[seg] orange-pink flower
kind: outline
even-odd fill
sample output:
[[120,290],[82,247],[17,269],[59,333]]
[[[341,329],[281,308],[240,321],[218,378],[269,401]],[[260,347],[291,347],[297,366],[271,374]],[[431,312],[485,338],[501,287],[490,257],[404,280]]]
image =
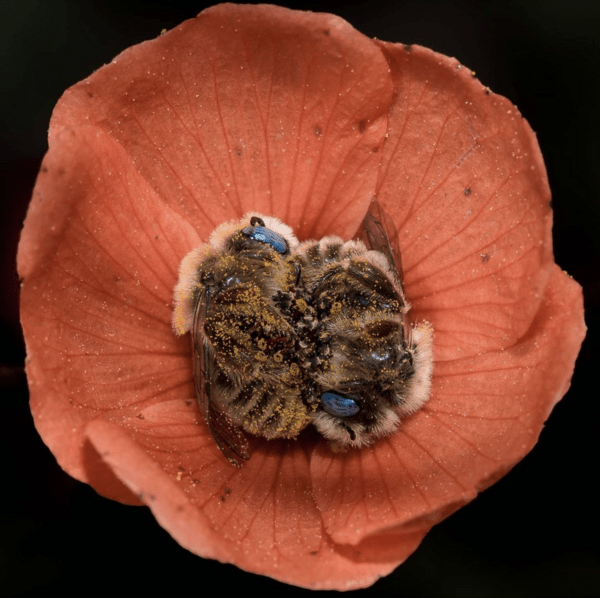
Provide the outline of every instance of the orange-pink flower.
[[[64,469],[108,497],[130,504],[148,504],[159,522],[181,545],[195,553],[305,587],[340,589],[363,587],[389,572],[413,552],[429,529],[502,476],[530,450],[553,406],[566,392],[585,329],[580,287],[555,265],[552,251],[550,193],[540,151],[529,125],[509,101],[490,92],[456,61],[421,47],[371,41],[337,17],[266,6],[219,5],[154,40],[132,48],[64,94],[51,118],[49,150],[41,169],[19,247],[18,266],[22,278],[22,319],[28,354],[27,372],[36,427]],[[171,329],[172,295],[181,259],[222,221],[236,219],[250,210],[277,216],[292,226],[301,240],[331,234],[353,238],[374,195],[397,225],[412,320],[430,320],[435,330],[435,367],[430,401],[394,434],[365,449],[333,454],[324,440],[307,430],[295,441],[252,440],[252,457],[240,470],[229,465],[208,433],[195,400],[188,338],[176,338]]]

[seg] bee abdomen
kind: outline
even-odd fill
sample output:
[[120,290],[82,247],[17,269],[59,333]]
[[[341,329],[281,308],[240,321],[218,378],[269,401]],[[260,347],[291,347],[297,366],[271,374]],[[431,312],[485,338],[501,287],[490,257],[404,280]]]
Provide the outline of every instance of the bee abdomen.
[[298,388],[290,387],[277,383],[272,385],[256,380],[244,387],[231,404],[231,411],[236,412],[241,424],[246,432],[253,434],[258,434],[268,439],[281,438],[294,438],[311,422],[311,418],[300,399],[300,392]]

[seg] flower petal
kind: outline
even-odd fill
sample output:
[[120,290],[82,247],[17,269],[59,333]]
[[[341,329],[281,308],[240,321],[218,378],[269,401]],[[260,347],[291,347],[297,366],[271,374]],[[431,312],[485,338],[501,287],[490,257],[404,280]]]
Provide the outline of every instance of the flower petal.
[[[347,589],[366,586],[407,558],[430,528],[512,467],[533,445],[552,406],[566,390],[583,332],[580,289],[553,265],[547,183],[534,135],[509,102],[486,92],[459,64],[427,50],[374,43],[334,16],[292,12],[278,7],[221,5],[159,38],[126,51],[109,65],[66,92],[52,118],[50,144],[19,247],[19,272],[23,277],[22,316],[28,352],[28,375],[36,427],[65,469],[109,497],[151,507],[159,521],[186,549],[291,583],[321,589]],[[430,319],[436,330],[436,367],[431,400],[396,434],[363,451],[334,455],[308,432],[297,442],[252,440],[253,456],[240,471],[231,467],[221,455],[201,418],[194,398],[188,340],[175,338],[170,328],[171,296],[180,259],[218,224],[253,209],[283,217],[303,237],[336,233],[348,238],[354,233],[374,192],[399,229],[412,317]],[[395,92],[387,143],[383,145],[393,81]]]
[[547,290],[533,324],[524,336],[511,347],[464,359],[436,364],[433,396],[424,408],[403,423],[398,433],[378,443],[370,449],[333,456],[326,449],[318,450],[311,461],[311,473],[315,481],[314,492],[328,532],[336,542],[353,545],[390,527],[401,537],[404,530],[412,533],[419,528],[424,536],[432,525],[443,519],[511,469],[533,446],[551,409],[568,389],[576,357],[585,334],[581,288],[555,266]]
[[154,193],[126,159],[123,148],[103,132],[88,126],[56,136],[57,146],[44,161],[21,240],[18,257],[19,272],[24,278],[21,295],[21,312],[28,353],[27,372],[36,427],[61,464],[72,476],[95,484],[99,491],[121,500],[132,500],[128,491],[121,497],[86,473],[83,428],[86,422],[101,416],[117,421],[136,415],[145,404],[191,394],[189,344],[175,338],[170,327],[171,297],[179,256],[198,240],[195,232]]
[[[288,199],[272,209],[288,211],[288,220],[350,235],[373,193],[377,172],[372,166],[385,133],[391,88],[386,61],[373,43],[336,17],[294,13],[271,7],[257,7],[237,28],[245,34],[237,38],[232,24],[241,14],[222,6],[151,43],[127,51],[114,62],[65,94],[52,119],[49,151],[38,180],[19,249],[18,266],[22,278],[22,320],[27,343],[32,410],[38,430],[66,471],[110,497],[137,505],[151,495],[139,488],[163,488],[161,522],[180,500],[171,487],[184,488],[192,502],[219,532],[217,541],[234,544],[235,562],[243,567],[307,585],[315,584],[314,556],[332,553],[311,495],[307,455],[301,443],[258,443],[252,459],[242,470],[235,470],[224,460],[201,419],[193,395],[189,340],[174,337],[170,325],[172,291],[180,259],[211,232],[214,222],[239,216],[234,210],[264,209],[264,189]],[[265,116],[265,135],[255,136],[253,118],[241,121],[238,101],[251,86],[246,79],[238,86],[239,51],[248,45],[248,65],[254,65],[257,96],[249,95],[255,114]],[[241,202],[224,206],[209,186],[219,181],[215,164],[223,165],[226,178],[237,174],[247,183],[235,188]],[[258,163],[254,180],[246,163],[232,167],[229,129],[244,125],[250,164]],[[347,557],[334,554],[318,562],[320,584],[327,584],[337,569],[339,581],[346,578]],[[216,108],[227,107],[227,126],[201,120],[202,105],[190,108],[191,89]],[[195,552],[217,555],[219,547],[208,548],[200,525]],[[293,152],[286,152],[289,141],[273,130],[288,123],[288,139],[299,140]],[[372,580],[380,569],[368,563],[360,569],[363,578]],[[209,61],[197,61],[197,54],[214,52],[213,43],[223,50]],[[147,464],[150,457],[175,484],[163,484],[164,476]],[[272,46],[282,43],[282,52],[263,52],[269,40]],[[277,177],[265,167],[280,160]],[[338,208],[319,213],[326,200]],[[156,58],[165,71],[148,67]],[[187,128],[206,124],[206,133]],[[278,90],[270,104],[271,88]]]
[[[99,456],[110,466],[131,491],[150,507],[159,523],[177,537],[180,544],[189,550],[200,545],[202,556],[227,562],[233,559],[231,545],[222,541],[209,520],[201,511],[192,505],[187,495],[167,473],[140,447],[127,434],[120,426],[104,419],[96,419],[86,425],[86,435]],[[201,544],[197,538],[202,538]]]
[[426,533],[430,527],[473,498],[482,489],[504,474],[531,449],[551,408],[566,391],[585,329],[580,287],[555,267],[551,249],[549,195],[544,168],[534,135],[509,101],[486,93],[484,88],[454,61],[423,48],[406,48],[378,42],[389,59],[396,92],[390,115],[389,143],[383,147],[378,199],[398,227],[408,299],[412,302],[411,319],[428,318],[435,329],[435,364],[431,398],[425,407],[402,423],[399,432],[363,451],[333,456],[324,444],[319,445],[310,463],[315,495],[327,531],[336,543],[361,545],[370,535]]
[[53,116],[50,141],[64,128],[94,123],[119,141],[151,187],[195,228],[203,239],[215,226],[251,210],[277,216],[293,226],[300,238],[334,232],[350,236],[375,191],[377,152],[385,136],[391,88],[387,63],[378,47],[337,16],[290,11],[281,7],[220,5],[207,10],[159,38],[126,50],[114,61],[65,93]]
[[[285,582],[315,589],[352,589],[369,585],[396,566],[396,556],[399,550],[407,557],[422,539],[416,534],[403,536],[399,545],[388,536],[375,539],[378,547],[376,561],[370,558],[370,540],[357,547],[338,547],[322,534],[320,523],[315,526],[316,518],[305,515],[316,510],[310,489],[306,456],[302,454],[299,443],[275,442],[271,453],[251,459],[245,466],[260,483],[252,485],[247,478],[240,487],[240,471],[228,467],[227,475],[212,472],[213,466],[219,467],[219,462],[207,466],[201,471],[187,471],[182,467],[176,468],[184,475],[176,476],[132,437],[132,431],[100,418],[87,423],[86,434],[98,460],[102,459],[134,495],[150,507],[158,522],[185,548],[201,556],[235,564],[249,571],[270,576]],[[164,404],[151,407],[169,414],[177,413],[178,406]],[[171,465],[186,460],[183,452],[173,452]],[[200,501],[197,495],[202,494],[215,498],[207,504]],[[176,422],[181,437],[186,435],[180,420]],[[305,496],[305,504],[298,508],[298,496]],[[193,443],[199,435],[190,433],[189,440]],[[199,462],[197,458],[191,462],[197,466]],[[200,479],[191,480],[190,473]],[[223,511],[215,518],[215,510]],[[386,552],[394,555],[386,559]]]
[[490,92],[455,60],[417,46],[408,47],[378,42],[389,60],[396,93],[390,116],[389,143],[384,147],[378,193],[379,200],[397,224],[408,298],[413,303],[412,320],[428,319],[435,329],[435,362],[464,357],[512,345],[526,332],[539,308],[554,262],[552,251],[550,195],[545,168],[535,136],[516,108],[506,99]]
[[203,423],[197,409],[185,401],[170,401],[150,406],[141,412],[142,416],[128,432],[163,469],[184,488],[191,501],[206,514],[224,539],[234,542],[248,552],[261,548],[255,560],[269,562],[316,550],[321,542],[320,520],[310,495],[310,483],[307,458],[300,443],[257,441],[258,450],[254,450],[252,457],[241,469],[233,468],[223,457]]

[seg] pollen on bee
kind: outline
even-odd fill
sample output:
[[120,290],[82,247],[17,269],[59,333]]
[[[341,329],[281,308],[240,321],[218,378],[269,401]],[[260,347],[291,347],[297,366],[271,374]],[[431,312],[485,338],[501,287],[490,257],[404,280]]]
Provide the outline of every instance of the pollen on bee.
[[341,314],[342,310],[342,303],[338,301],[332,303],[330,313],[332,315],[337,315]]
[[[239,467],[251,454],[242,431],[268,439],[295,439],[310,423],[335,447],[361,447],[394,431],[400,417],[416,411],[429,397],[432,363],[432,330],[430,325],[410,325],[405,318],[409,308],[402,285],[402,269],[381,222],[367,215],[363,223],[369,244],[329,237],[300,244],[289,227],[271,217],[250,213],[236,223],[227,223],[217,228],[207,244],[195,249],[183,260],[175,293],[174,328],[177,334],[191,333],[197,394],[211,432],[226,458]],[[352,413],[327,411],[323,398],[328,392],[353,405]],[[228,418],[229,425],[216,424],[221,414]]]
[[295,301],[295,305],[298,310],[303,313],[308,309],[308,305],[305,299],[300,298]]

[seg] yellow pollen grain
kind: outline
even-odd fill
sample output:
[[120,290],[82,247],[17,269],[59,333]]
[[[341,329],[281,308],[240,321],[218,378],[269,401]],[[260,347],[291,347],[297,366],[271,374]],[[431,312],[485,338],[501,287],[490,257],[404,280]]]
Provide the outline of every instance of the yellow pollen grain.
[[296,300],[295,304],[297,309],[303,313],[307,310],[308,306],[305,300],[300,298]]

